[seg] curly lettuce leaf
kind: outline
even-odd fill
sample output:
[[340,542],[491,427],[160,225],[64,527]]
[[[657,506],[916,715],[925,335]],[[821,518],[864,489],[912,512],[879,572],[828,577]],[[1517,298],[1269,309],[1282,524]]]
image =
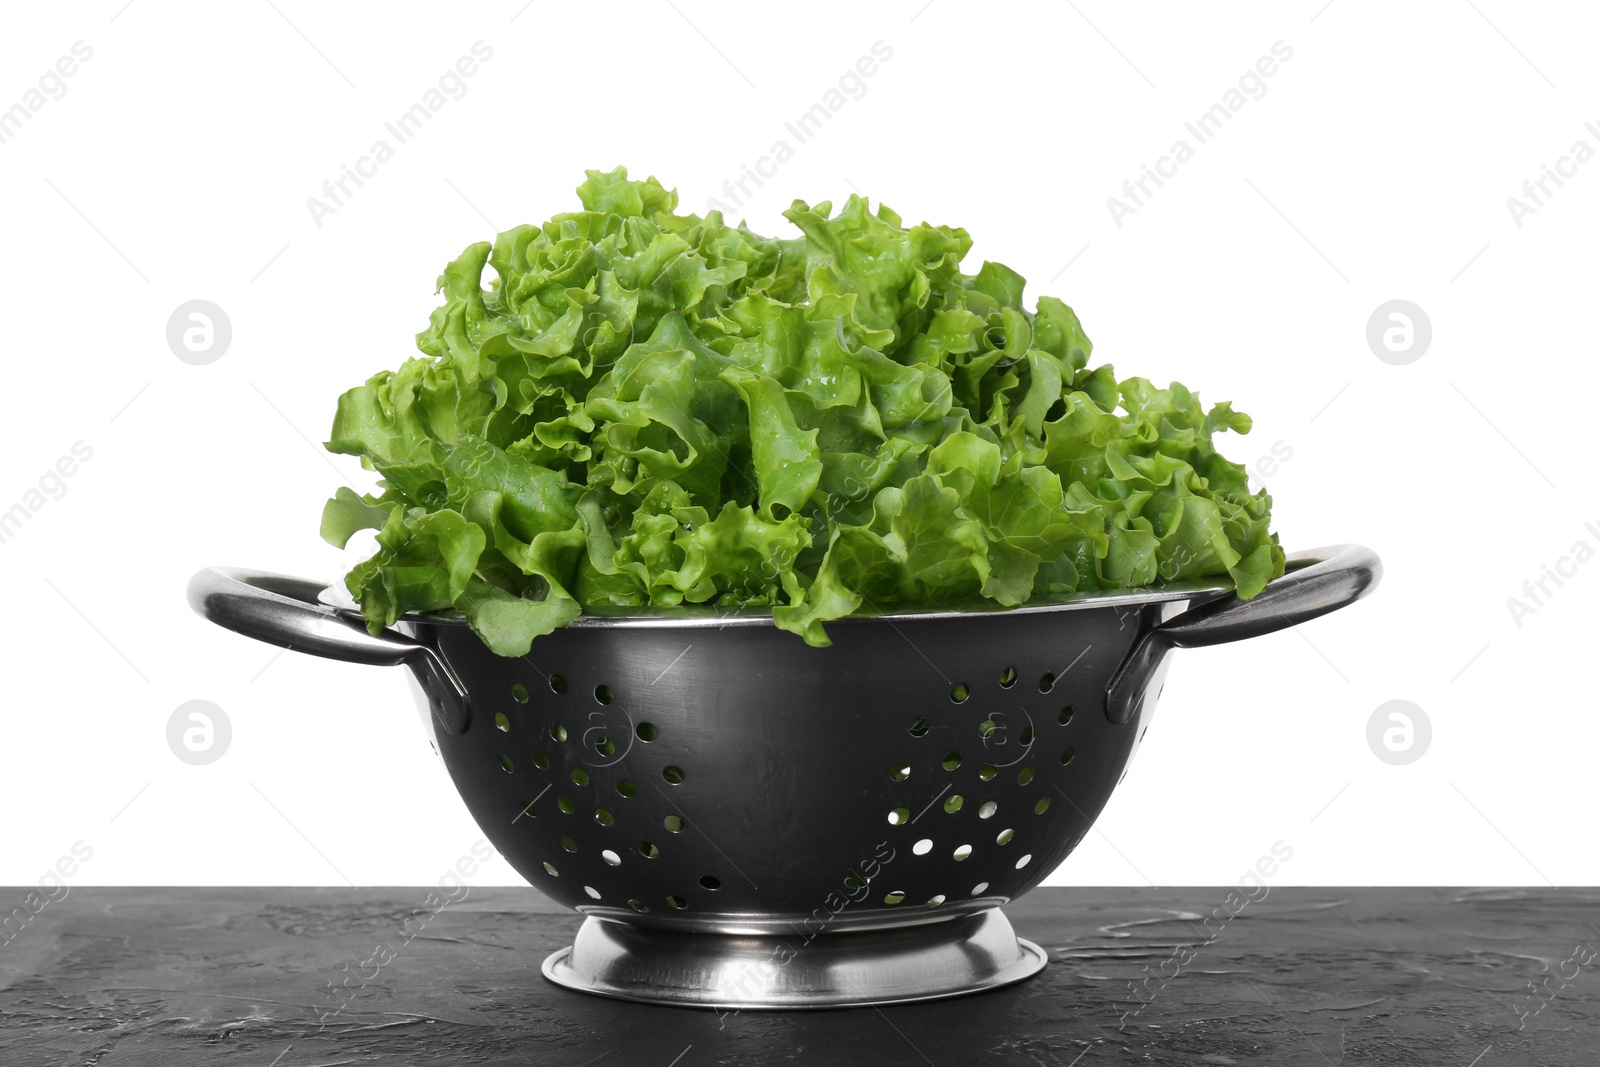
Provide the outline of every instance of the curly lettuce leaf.
[[339,489],[323,511],[322,536],[342,547],[357,530],[376,529],[377,553],[351,571],[346,582],[375,631],[409,611],[458,610],[493,651],[514,657],[591,606],[759,606],[814,646],[828,644],[825,623],[852,614],[983,598],[1006,608],[1043,596],[1226,576],[1247,599],[1284,571],[1266,492],[1250,492],[1244,468],[1216,451],[1217,433],[1250,431],[1250,419],[1225,403],[1206,408],[1186,386],[1117,378],[1110,365],[1089,366],[1093,347],[1072,307],[1050,295],[1026,307],[1023,277],[998,262],[961,272],[972,239],[963,229],[905,221],[855,195],[841,205],[796,201],[785,214],[799,236],[769,239],[711,214],[679,214],[676,192],[620,169],[590,172],[578,190],[581,209],[471,245],[438,278],[439,304],[416,339],[420,354],[341,396],[327,448],[359,458],[381,478],[375,496]]

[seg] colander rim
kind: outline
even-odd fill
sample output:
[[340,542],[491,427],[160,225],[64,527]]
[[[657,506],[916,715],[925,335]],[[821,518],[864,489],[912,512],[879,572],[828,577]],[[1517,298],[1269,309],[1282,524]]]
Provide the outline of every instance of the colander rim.
[[[908,607],[902,610],[848,616],[828,621],[827,627],[887,620],[895,622],[995,616],[1031,615],[1105,608],[1137,608],[1165,602],[1216,598],[1234,592],[1231,580],[1210,578],[1123,590],[1104,590],[1037,598],[1012,608],[996,607],[991,600],[942,605],[936,609]],[[710,606],[693,605],[673,607],[589,607],[566,628],[721,628],[727,626],[775,626],[771,610],[758,607],[723,609]],[[467,625],[464,615],[452,610],[436,612],[409,612],[400,617],[399,623],[457,626]],[[317,599],[323,604],[359,618],[359,608],[341,585],[326,586]],[[1297,563],[1310,562],[1290,560],[1288,569],[1292,571]]]

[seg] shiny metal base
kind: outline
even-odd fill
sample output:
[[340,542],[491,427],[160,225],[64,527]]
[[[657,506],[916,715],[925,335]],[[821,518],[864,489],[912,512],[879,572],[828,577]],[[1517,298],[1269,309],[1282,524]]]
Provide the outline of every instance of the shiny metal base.
[[1037,944],[1016,937],[1006,916],[996,909],[946,920],[890,929],[822,933],[807,940],[802,930],[792,937],[730,935],[655,929],[590,917],[581,927],[573,945],[555,952],[543,962],[543,974],[554,983],[582,992],[640,1002],[724,1010],[793,1010],[877,1005],[951,997],[990,989],[1027,979],[1045,966],[1048,956]]

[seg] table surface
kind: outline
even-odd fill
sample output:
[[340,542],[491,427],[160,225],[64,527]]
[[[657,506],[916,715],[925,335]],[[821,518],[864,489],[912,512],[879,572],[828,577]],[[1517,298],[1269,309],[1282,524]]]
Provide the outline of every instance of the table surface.
[[[570,992],[544,981],[538,967],[545,955],[569,941],[580,920],[527,889],[476,889],[434,914],[408,942],[396,933],[428,899],[429,889],[221,888],[75,888],[0,936],[0,1064],[315,1067],[368,1063],[695,1067],[712,1064],[1100,1065],[1105,1064],[1444,1064],[1468,1067],[1594,1065],[1600,1058],[1600,890],[1274,888],[1226,922],[1202,926],[1204,916],[1226,915],[1227,889],[1040,889],[1005,909],[1019,933],[1047,949],[1051,964],[1038,976],[1014,987],[950,1001],[841,1011],[725,1014],[629,1004]],[[378,944],[403,945],[372,979],[340,1002],[329,986],[361,972]],[[25,889],[0,890],[0,909],[22,902]]]

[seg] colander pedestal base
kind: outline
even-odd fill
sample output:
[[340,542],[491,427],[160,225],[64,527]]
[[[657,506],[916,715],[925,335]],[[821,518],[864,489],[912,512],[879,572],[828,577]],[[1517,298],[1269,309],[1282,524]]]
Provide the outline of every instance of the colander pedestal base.
[[997,908],[934,922],[866,931],[825,932],[814,936],[741,935],[658,929],[591,917],[583,923],[573,945],[548,956],[541,969],[548,980],[581,992],[641,1002],[725,1010],[782,1010],[850,1007],[935,999],[982,991],[1026,979],[1044,967],[1048,957],[1036,944],[1016,937],[1008,920]]

